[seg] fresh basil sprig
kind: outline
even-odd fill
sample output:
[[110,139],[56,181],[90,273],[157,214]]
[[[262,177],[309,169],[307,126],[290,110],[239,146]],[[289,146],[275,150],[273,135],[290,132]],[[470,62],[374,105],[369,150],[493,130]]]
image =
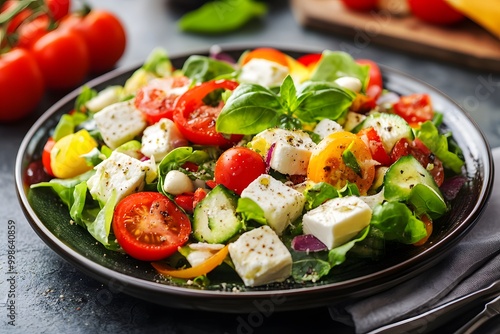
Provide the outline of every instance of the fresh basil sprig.
[[354,93],[343,89],[334,83],[322,82],[307,83],[298,91],[292,78],[287,76],[280,87],[278,94],[270,89],[257,84],[243,83],[237,87],[227,101],[216,122],[216,130],[221,133],[226,133],[252,135],[273,127],[279,127],[289,129],[300,129],[302,123],[311,123],[327,118],[334,120],[339,119],[345,113],[355,97]]
[[186,61],[183,66],[182,71],[186,77],[190,78],[195,83],[199,83],[204,82],[235,72],[235,68],[228,63],[204,56],[198,55],[194,55],[189,57]]

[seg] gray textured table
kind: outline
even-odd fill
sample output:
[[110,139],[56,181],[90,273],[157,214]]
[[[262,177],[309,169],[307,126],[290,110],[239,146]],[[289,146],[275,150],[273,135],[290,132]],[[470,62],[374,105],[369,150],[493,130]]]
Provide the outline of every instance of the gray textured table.
[[[274,314],[262,318],[252,327],[241,328],[241,322],[249,319],[247,315],[221,314],[178,310],[161,307],[120,293],[84,275],[68,264],[45,245],[32,230],[24,216],[16,198],[13,175],[15,158],[21,140],[31,125],[49,106],[60,98],[61,94],[47,94],[34,116],[16,124],[0,124],[0,236],[0,333],[113,333],[117,332],[206,333],[274,333],[281,332],[298,333],[305,332],[309,333],[330,332],[334,328],[340,332],[351,332],[347,328],[333,322],[326,309],[317,309]],[[325,49],[339,49],[349,51],[357,57],[370,58],[378,62],[406,72],[435,86],[460,104],[475,120],[486,135],[492,147],[500,146],[500,74],[472,70],[396,52],[367,43],[359,46],[355,41],[303,28],[298,26],[286,1],[278,0],[271,1],[270,13],[264,20],[253,22],[238,32],[221,36],[201,36],[180,33],[174,24],[183,11],[166,1],[154,0],[141,1],[135,0],[93,0],[89,3],[99,8],[107,8],[115,12],[125,23],[128,35],[128,48],[118,66],[127,66],[141,63],[154,47],[161,46],[173,54],[205,49],[214,44],[264,44],[269,45],[307,47],[318,50]],[[6,307],[10,287],[7,261],[9,224],[15,224],[16,259],[15,312],[15,326],[8,325],[10,311]]]

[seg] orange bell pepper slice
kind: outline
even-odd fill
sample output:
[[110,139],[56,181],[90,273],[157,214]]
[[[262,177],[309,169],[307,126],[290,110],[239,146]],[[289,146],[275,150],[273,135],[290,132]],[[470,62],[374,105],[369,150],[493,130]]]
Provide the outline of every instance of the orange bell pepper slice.
[[151,262],[152,266],[157,270],[157,272],[165,276],[171,276],[169,277],[188,279],[193,278],[204,275],[208,273],[214,269],[222,263],[226,257],[228,253],[228,245],[227,245],[202,263],[193,267],[188,268],[184,269],[175,269],[163,263],[159,262]]

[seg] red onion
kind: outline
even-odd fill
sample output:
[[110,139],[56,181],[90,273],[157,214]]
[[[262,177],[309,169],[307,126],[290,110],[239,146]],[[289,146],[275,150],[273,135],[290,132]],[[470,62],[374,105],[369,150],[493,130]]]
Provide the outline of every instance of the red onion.
[[296,251],[309,252],[315,252],[327,250],[327,246],[322,243],[321,241],[311,234],[305,235],[299,235],[293,238],[291,244],[292,248]]
[[276,143],[272,143],[266,155],[265,164],[266,162],[266,173],[268,173],[270,168],[270,165],[275,146],[276,146]]
[[210,48],[209,53],[209,57],[214,59],[223,61],[233,65],[237,62],[228,54],[223,52],[221,47],[217,45],[214,45]]
[[447,200],[453,200],[457,195],[460,190],[465,183],[466,182],[466,178],[465,177],[461,175],[457,175],[445,180],[441,186],[440,189]]

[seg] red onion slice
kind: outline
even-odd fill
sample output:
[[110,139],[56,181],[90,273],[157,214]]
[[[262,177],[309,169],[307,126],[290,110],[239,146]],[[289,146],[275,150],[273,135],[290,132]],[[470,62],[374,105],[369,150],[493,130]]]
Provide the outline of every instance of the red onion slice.
[[444,196],[447,200],[453,200],[457,195],[460,190],[465,183],[466,182],[466,178],[465,177],[461,175],[457,175],[445,180],[441,186],[440,189]]
[[292,248],[296,251],[309,252],[315,252],[327,250],[327,246],[322,243],[321,241],[311,234],[305,235],[299,235],[293,238],[291,244]]

